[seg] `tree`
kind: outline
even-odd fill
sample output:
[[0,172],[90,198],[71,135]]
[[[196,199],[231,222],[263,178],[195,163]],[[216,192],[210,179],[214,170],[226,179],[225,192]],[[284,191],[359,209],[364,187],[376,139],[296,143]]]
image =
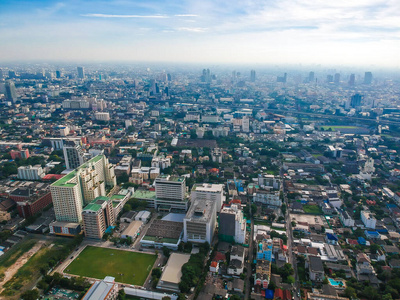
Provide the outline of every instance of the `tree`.
[[168,296],[165,296],[161,299],[164,300],[170,300],[172,299]]
[[358,297],[357,296],[356,291],[353,287],[349,287],[348,285],[344,291],[345,296],[350,299]]
[[169,257],[170,255],[170,249],[165,246],[162,248],[164,256]]
[[159,268],[154,268],[152,271],[151,275],[155,277],[160,278],[162,273],[161,269]]
[[124,300],[126,299],[126,295],[124,289],[120,289],[118,292],[118,298],[116,299],[120,300]]
[[379,249],[380,251],[380,246],[377,244],[371,244],[369,248],[370,248],[370,251],[372,254],[376,254]]
[[34,290],[29,290],[24,292],[21,296],[21,299],[26,300],[37,300],[39,298],[40,294],[38,289],[32,289]]

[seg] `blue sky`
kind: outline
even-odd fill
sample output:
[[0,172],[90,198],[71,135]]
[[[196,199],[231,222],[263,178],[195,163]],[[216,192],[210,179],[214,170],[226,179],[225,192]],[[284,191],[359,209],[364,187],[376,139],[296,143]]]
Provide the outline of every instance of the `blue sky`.
[[128,1],[124,0],[84,1],[52,1],[46,0],[15,1],[0,0],[0,61],[60,60],[65,61],[159,61],[182,62],[244,63],[305,64],[354,65],[400,67],[400,1],[396,0],[263,0],[221,1],[213,0]]

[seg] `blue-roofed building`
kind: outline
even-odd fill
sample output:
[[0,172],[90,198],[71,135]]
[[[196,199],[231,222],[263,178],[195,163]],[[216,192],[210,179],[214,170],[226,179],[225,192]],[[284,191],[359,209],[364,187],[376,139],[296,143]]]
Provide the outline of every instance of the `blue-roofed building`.
[[357,240],[360,245],[366,245],[366,241],[365,238],[361,237],[360,236]]
[[265,298],[268,299],[274,299],[274,291],[275,290],[267,289],[265,291]]
[[326,233],[326,238],[325,238],[327,243],[329,244],[336,245],[338,244],[338,238],[335,234],[331,233]]
[[365,234],[368,239],[381,239],[381,235],[376,231],[371,231],[365,230]]
[[257,253],[257,260],[266,260],[272,262],[274,258],[272,254],[272,249],[273,247],[272,240],[263,240],[258,244]]

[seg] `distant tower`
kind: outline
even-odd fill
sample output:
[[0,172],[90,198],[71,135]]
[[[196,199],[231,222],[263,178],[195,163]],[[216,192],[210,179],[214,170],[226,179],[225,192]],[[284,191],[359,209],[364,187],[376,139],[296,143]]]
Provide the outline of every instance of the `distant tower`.
[[84,79],[85,77],[84,67],[77,67],[78,77],[80,79]]
[[0,69],[0,79],[4,78],[3,77],[3,71],[4,70]]
[[314,71],[313,73],[312,70],[309,74],[308,80],[309,82],[313,82],[315,77]]
[[255,82],[256,78],[256,71],[255,70],[251,70],[250,76],[250,80],[251,82]]
[[365,72],[364,80],[364,84],[366,84],[370,85],[372,82],[372,73],[370,72]]
[[358,94],[356,94],[351,97],[350,105],[352,108],[356,108],[360,106],[361,106],[362,99],[362,95]]
[[57,79],[61,78],[61,72],[62,71],[58,70],[56,72],[56,78],[59,78]]
[[333,76],[331,75],[327,75],[327,83],[329,83],[333,82]]
[[340,82],[340,74],[338,73],[337,72],[334,76],[334,82],[335,84],[339,84]]
[[13,102],[11,103],[15,103],[18,100],[16,90],[15,85],[13,81],[7,81],[5,84],[5,95],[7,100]]
[[355,74],[351,74],[350,76],[349,83],[350,86],[354,86],[355,84]]

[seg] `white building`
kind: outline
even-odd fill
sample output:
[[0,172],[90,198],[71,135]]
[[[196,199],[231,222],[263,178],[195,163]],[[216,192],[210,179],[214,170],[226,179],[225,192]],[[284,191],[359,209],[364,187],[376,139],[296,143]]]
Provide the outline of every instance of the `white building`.
[[222,163],[223,153],[222,155],[222,150],[219,148],[213,148],[212,153],[211,151],[212,161],[215,162]]
[[64,142],[63,151],[67,170],[68,169],[75,169],[77,168],[84,163],[84,152],[80,144],[75,142],[76,141],[66,141]]
[[376,225],[376,220],[369,211],[367,211],[363,210],[362,212],[361,210],[361,219],[367,229],[368,228],[375,229]]
[[95,115],[95,119],[101,121],[109,121],[110,119],[110,114],[107,112],[96,112]]
[[202,115],[201,120],[201,122],[206,123],[218,123],[219,121],[219,116],[217,115]]
[[243,117],[242,120],[242,131],[248,133],[246,132],[250,132],[250,121],[248,117]]
[[153,167],[160,168],[162,170],[171,166],[171,163],[170,158],[166,158],[162,156],[157,156],[152,159],[152,161],[151,166]]
[[115,278],[111,277],[112,276],[107,276],[101,281],[96,281],[93,284],[83,297],[82,300],[112,300],[117,299],[118,293],[118,285],[119,284],[115,283]]
[[217,212],[219,212],[225,200],[224,191],[224,185],[222,184],[211,184],[204,183],[200,184],[195,184],[192,189],[191,194],[191,199],[192,201],[199,200],[211,200],[215,202]]
[[185,177],[181,177],[168,175],[161,175],[155,179],[154,184],[156,192],[156,197],[159,199],[163,199],[181,201],[185,200],[186,186],[185,181]]
[[263,189],[273,188],[274,189],[279,189],[280,187],[280,182],[279,178],[275,177],[274,175],[268,174],[259,174],[258,177],[258,182],[259,186]]
[[215,127],[217,128],[213,128],[212,131],[214,137],[221,137],[221,136],[223,137],[228,136],[228,135],[230,131],[229,127]]
[[215,202],[211,200],[195,200],[190,207],[183,221],[184,223],[184,242],[204,243],[207,242],[211,244],[216,226],[216,209]]
[[350,216],[347,212],[348,211],[345,211],[341,212],[339,217],[343,225],[347,227],[354,227],[355,225],[355,220],[352,218]]
[[106,196],[105,186],[113,188],[116,184],[116,179],[113,165],[109,163],[107,157],[100,155],[93,158],[81,166],[55,182],[50,187],[54,208],[56,221],[67,222],[82,223],[82,211],[84,206],[99,196]]
[[265,204],[272,206],[280,207],[282,205],[282,201],[280,198],[279,191],[263,191],[261,190],[259,191],[253,195],[253,202],[257,202]]
[[33,166],[20,166],[18,169],[18,179],[27,180],[40,180],[43,178],[45,174],[41,166],[40,165],[37,165]]

